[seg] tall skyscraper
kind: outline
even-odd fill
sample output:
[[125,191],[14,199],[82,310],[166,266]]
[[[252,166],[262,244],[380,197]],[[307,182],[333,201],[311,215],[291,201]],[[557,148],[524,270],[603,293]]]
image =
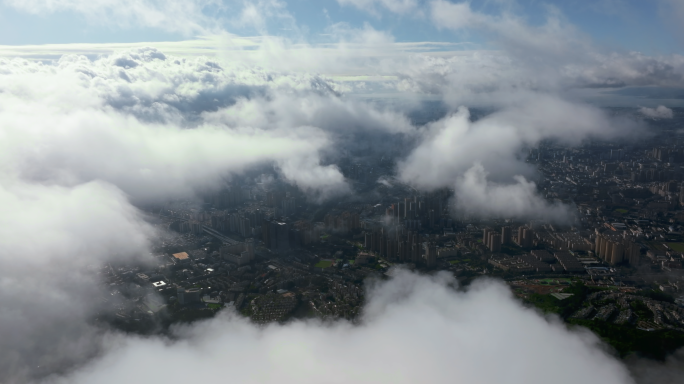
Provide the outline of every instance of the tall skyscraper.
[[491,232],[490,234],[489,243],[489,247],[490,251],[494,253],[502,251],[501,250],[501,236],[499,233],[495,232]]
[[434,268],[437,264],[437,257],[436,246],[433,242],[429,242],[428,244],[427,242],[426,257],[426,264],[428,268]]
[[504,245],[510,244],[511,240],[511,228],[507,226],[503,226],[501,232],[501,244]]
[[483,236],[482,243],[485,247],[489,247],[489,233],[493,231],[489,228],[485,228],[483,231]]

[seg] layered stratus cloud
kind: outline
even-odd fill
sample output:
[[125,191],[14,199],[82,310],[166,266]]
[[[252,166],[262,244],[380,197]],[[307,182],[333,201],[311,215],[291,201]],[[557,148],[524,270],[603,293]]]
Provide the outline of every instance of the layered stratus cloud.
[[10,181],[3,177],[0,181],[0,204],[3,208],[0,220],[0,329],[0,381],[7,383],[21,383],[42,375],[65,371],[84,362],[98,352],[101,331],[95,328],[90,321],[98,314],[108,313],[116,307],[108,292],[104,293],[96,272],[103,263],[110,260],[137,260],[143,263],[148,247],[148,240],[154,233],[143,221],[138,211],[129,204],[125,196],[116,187],[98,182],[88,183],[71,188]]
[[422,276],[398,270],[388,282],[377,283],[370,291],[362,320],[356,325],[343,321],[330,323],[296,321],[285,325],[256,326],[225,310],[215,319],[189,327],[176,328],[173,340],[160,337],[147,338],[115,337],[109,342],[106,354],[88,366],[71,374],[47,381],[53,383],[110,383],[160,381],[170,383],[213,380],[223,378],[242,383],[419,383],[546,383],[551,376],[558,383],[628,384],[632,382],[624,366],[601,349],[595,336],[581,329],[569,330],[557,320],[543,317],[533,310],[523,308],[499,282],[479,281],[463,293],[455,290],[456,281],[446,273],[432,277]]

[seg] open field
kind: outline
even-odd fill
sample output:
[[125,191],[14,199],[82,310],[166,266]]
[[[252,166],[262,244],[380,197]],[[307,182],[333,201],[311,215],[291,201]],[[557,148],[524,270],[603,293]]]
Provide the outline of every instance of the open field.
[[332,260],[321,260],[314,266],[317,268],[328,268],[332,266],[333,262]]
[[677,252],[684,253],[684,243],[667,243],[668,246],[673,250]]

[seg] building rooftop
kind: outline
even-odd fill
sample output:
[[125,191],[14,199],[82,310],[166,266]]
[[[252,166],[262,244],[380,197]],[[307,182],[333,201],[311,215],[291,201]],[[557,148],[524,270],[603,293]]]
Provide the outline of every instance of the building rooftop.
[[184,252],[180,252],[180,253],[173,254],[173,257],[178,260],[185,260],[189,258],[188,253]]

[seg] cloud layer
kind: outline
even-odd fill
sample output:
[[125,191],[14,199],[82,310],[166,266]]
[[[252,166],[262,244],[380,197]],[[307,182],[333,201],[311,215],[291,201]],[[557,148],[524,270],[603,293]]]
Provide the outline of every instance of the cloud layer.
[[82,14],[90,23],[102,25],[127,28],[132,27],[141,27],[156,28],[170,32],[176,32],[189,36],[193,34],[204,34],[220,31],[219,25],[215,19],[206,15],[204,10],[221,6],[221,1],[213,0],[173,0],[169,1],[147,0],[126,0],[122,1],[100,0],[21,0],[4,0],[4,3],[25,12],[42,15],[59,12],[70,11]]
[[[331,145],[331,136],[342,137],[372,126],[379,131],[408,130],[410,125],[398,115],[379,112],[358,103],[340,101],[331,85],[316,77],[295,75],[289,76],[243,68],[224,69],[217,62],[202,58],[192,61],[170,58],[153,49],[141,49],[92,61],[76,56],[65,56],[54,65],[43,65],[19,60],[5,61],[1,86],[3,135],[2,158],[7,172],[23,179],[70,186],[93,180],[104,180],[114,184],[138,201],[192,195],[197,188],[213,187],[223,179],[256,165],[274,163],[280,167],[287,180],[301,187],[317,198],[326,198],[347,191],[346,182],[335,165],[320,165],[320,153]],[[339,126],[344,120],[349,128]]]
[[557,221],[570,221],[569,208],[547,204],[536,192],[535,186],[526,179],[536,176],[534,169],[525,160],[524,150],[537,146],[543,140],[551,139],[569,145],[577,145],[587,138],[607,139],[628,137],[639,134],[640,128],[636,122],[611,118],[601,110],[587,105],[578,104],[551,97],[541,97],[499,111],[473,122],[467,108],[461,108],[455,113],[426,126],[421,142],[398,166],[398,177],[403,181],[425,189],[455,186],[457,209],[471,215],[525,218],[535,216]]
[[[319,201],[351,192],[334,159],[399,153],[398,179],[424,190],[454,187],[457,208],[470,215],[565,220],[568,208],[548,203],[535,193],[534,171],[520,155],[546,138],[574,146],[589,138],[628,138],[641,128],[633,122],[619,121],[569,96],[573,91],[633,86],[684,85],[684,58],[600,49],[558,13],[549,12],[544,23],[533,26],[504,6],[498,14],[482,14],[466,3],[401,0],[339,0],[340,4],[375,12],[382,10],[419,17],[446,31],[474,31],[487,39],[486,49],[444,52],[424,43],[396,43],[390,34],[367,25],[357,30],[341,22],[329,27],[331,42],[317,45],[270,36],[251,39],[253,50],[227,46],[218,59],[173,57],[153,48],[137,48],[95,58],[68,54],[51,63],[0,59],[0,206],[7,207],[0,220],[0,381],[23,382],[54,372],[47,382],[195,381],[229,377],[236,382],[526,382],[631,383],[624,366],[604,352],[595,336],[580,330],[569,331],[558,321],[521,307],[502,284],[480,281],[466,292],[454,292],[451,276],[422,277],[399,270],[391,280],[373,286],[361,324],[302,322],[259,328],[226,311],[219,318],[193,326],[176,328],[173,340],[161,337],[139,338],[114,333],[102,336],[90,320],[110,306],[94,272],[110,260],[144,260],[154,233],[133,204],[194,195],[256,166],[273,165],[285,179]],[[222,26],[249,27],[265,35],[271,18],[300,31],[281,1],[239,2],[227,19],[207,15],[224,7],[219,1],[8,1],[17,9],[36,14],[70,11],[82,14],[92,23],[122,28],[147,27],[180,34],[223,33]],[[406,97],[408,104],[424,98],[438,98],[449,108],[448,116],[421,127],[413,126],[404,114],[344,93]],[[476,121],[462,105],[494,108],[494,112]],[[673,112],[664,106],[640,110],[647,117],[670,118]]]
[[89,366],[71,375],[49,382],[93,383],[143,382],[153,380],[174,383],[211,380],[228,375],[234,381],[244,383],[298,382],[303,383],[374,383],[378,382],[411,383],[421,382],[440,383],[466,382],[475,383],[545,383],[550,376],[560,383],[584,383],[623,384],[632,382],[625,368],[601,349],[595,336],[581,330],[569,331],[559,321],[542,317],[535,311],[521,307],[504,286],[493,282],[479,282],[465,292],[456,292],[451,286],[456,284],[452,277],[442,274],[432,277],[420,276],[403,271],[395,271],[395,277],[372,288],[361,324],[306,322],[298,322],[261,328],[229,313],[207,322],[176,330],[178,339],[173,341],[161,338],[142,339],[113,337],[106,355]]
[[100,331],[90,323],[97,313],[106,313],[115,307],[108,292],[104,292],[97,273],[105,262],[112,260],[136,260],[144,262],[149,240],[155,234],[144,222],[140,214],[115,187],[101,183],[86,183],[73,188],[28,184],[0,179],[0,204],[3,208],[3,214],[0,218],[0,311],[0,380],[11,383],[27,382],[30,378],[54,372],[60,372],[82,363],[98,351]]

